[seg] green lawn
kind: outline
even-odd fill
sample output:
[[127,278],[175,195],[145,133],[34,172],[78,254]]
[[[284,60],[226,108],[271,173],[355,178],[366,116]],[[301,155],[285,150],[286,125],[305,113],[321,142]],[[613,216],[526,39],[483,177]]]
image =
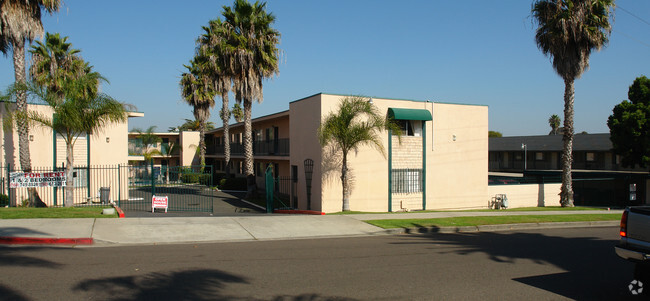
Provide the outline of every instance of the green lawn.
[[37,218],[116,218],[118,214],[108,215],[101,215],[103,209],[112,207],[78,207],[64,208],[60,207],[50,208],[41,208],[19,207],[12,207],[8,208],[0,208],[0,219],[14,219]]
[[510,216],[482,216],[441,218],[423,219],[401,219],[369,220],[365,222],[385,229],[396,228],[438,227],[452,227],[500,224],[534,223],[557,222],[601,221],[605,221],[620,220],[621,214],[577,214],[575,215],[532,215]]
[[[602,208],[586,207],[572,207],[550,206],[545,207],[528,207],[508,209],[504,211],[581,211],[588,210],[601,211],[605,211],[607,210]],[[372,212],[350,211],[344,212],[328,213],[328,215],[342,215],[365,214],[407,214],[416,213],[439,212],[448,212],[451,210],[427,210],[423,211],[397,212]],[[492,212],[497,210],[491,209],[474,209],[470,210],[452,210],[455,212]]]

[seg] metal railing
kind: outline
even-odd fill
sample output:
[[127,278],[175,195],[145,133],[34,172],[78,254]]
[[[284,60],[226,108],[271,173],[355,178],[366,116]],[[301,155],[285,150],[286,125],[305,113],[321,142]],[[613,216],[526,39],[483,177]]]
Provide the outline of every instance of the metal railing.
[[[288,156],[290,149],[290,139],[286,138],[284,139],[280,139],[256,141],[253,142],[253,151],[254,155],[261,156],[267,155],[270,156]],[[215,155],[224,154],[224,145],[220,144],[209,144],[207,147],[207,154]],[[240,142],[236,143],[230,143],[230,147],[231,155],[244,155],[244,144]]]

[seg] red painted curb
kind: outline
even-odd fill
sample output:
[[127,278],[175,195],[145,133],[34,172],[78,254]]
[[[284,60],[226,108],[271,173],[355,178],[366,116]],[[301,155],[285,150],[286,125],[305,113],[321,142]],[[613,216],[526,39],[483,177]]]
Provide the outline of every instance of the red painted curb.
[[320,215],[325,215],[325,213],[324,212],[308,210],[274,210],[274,213],[285,214],[301,214]]
[[58,244],[81,245],[90,245],[94,243],[93,238],[46,238],[24,237],[0,237],[0,244]]
[[118,217],[119,218],[124,218],[125,216],[123,211],[120,207],[115,204],[113,204],[114,209],[117,211]]

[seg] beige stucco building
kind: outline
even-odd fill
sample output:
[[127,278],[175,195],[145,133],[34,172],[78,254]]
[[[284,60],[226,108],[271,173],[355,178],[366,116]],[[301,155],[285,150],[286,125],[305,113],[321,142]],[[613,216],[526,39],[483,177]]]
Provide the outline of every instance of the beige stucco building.
[[[400,139],[386,132],[381,133],[385,154],[370,147],[361,147],[357,153],[352,153],[349,159],[349,167],[352,171],[353,189],[350,198],[351,211],[379,212],[430,209],[455,209],[485,207],[488,199],[488,106],[379,98],[368,98],[383,115],[394,117],[405,128],[405,134]],[[275,176],[291,178],[292,207],[327,212],[342,211],[342,188],[340,178],[340,166],[334,153],[320,146],[317,136],[317,129],[326,115],[337,110],[340,101],[347,96],[320,93],[290,103],[290,110],[258,118],[253,120],[253,131],[255,155],[255,170],[258,186],[264,187],[263,174],[268,163],[273,163]],[[231,172],[241,174],[243,155],[242,136],[243,124],[231,125]],[[223,128],[208,133],[208,157],[218,170],[224,170],[223,157]],[[313,160],[313,167],[310,184],[308,178],[306,160]],[[308,196],[307,186],[311,188]]]

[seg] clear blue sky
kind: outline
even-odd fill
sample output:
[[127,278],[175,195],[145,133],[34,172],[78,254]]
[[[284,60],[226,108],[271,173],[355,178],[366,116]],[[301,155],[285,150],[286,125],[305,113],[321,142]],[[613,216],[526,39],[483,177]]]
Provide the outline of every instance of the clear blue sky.
[[[320,92],[485,105],[489,106],[490,130],[501,131],[505,136],[547,134],[550,130],[547,121],[552,113],[562,117],[564,83],[551,67],[550,60],[537,49],[534,40],[535,27],[530,17],[531,1],[513,0],[489,1],[420,1],[346,0],[312,1],[270,0],[266,8],[276,16],[274,27],[282,33],[280,48],[284,50],[279,75],[264,83],[264,102],[253,106],[253,116],[257,117],[289,109],[289,102]],[[82,56],[111,82],[102,86],[102,90],[120,101],[134,104],[146,117],[130,119],[130,128],[155,125],[160,132],[181,124],[185,118],[193,119],[190,107],[181,101],[178,82],[184,67],[194,54],[195,40],[209,20],[221,17],[222,5],[233,5],[230,1],[95,1],[66,0],[58,13],[43,18],[46,31],[64,34]],[[627,97],[628,87],[637,76],[650,74],[650,1],[618,0],[612,34],[608,47],[591,55],[590,68],[576,83],[575,130],[593,133],[609,132],[605,122],[613,107]],[[13,80],[13,67],[10,55],[1,59],[0,88],[5,89]],[[217,114],[222,100],[218,99],[210,120],[221,127]]]

